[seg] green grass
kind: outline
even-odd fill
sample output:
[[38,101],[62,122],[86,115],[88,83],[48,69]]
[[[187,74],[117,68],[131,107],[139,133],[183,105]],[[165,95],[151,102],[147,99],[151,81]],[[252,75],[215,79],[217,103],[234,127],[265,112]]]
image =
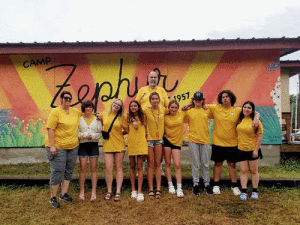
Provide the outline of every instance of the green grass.
[[[81,201],[78,200],[79,188],[76,183],[71,183],[69,193],[75,200],[75,203],[69,203],[61,202],[61,209],[53,209],[49,203],[49,197],[50,193],[48,185],[40,187],[8,186],[0,186],[0,218],[1,224],[157,224],[248,224],[300,224],[299,206],[300,200],[300,193],[298,188],[284,188],[280,189],[268,188],[260,188],[260,198],[256,201],[250,200],[246,202],[239,201],[237,196],[233,196],[232,192],[227,188],[221,188],[222,193],[218,196],[208,196],[202,193],[197,197],[192,194],[190,189],[184,186],[184,198],[180,199],[163,189],[161,199],[150,200],[145,191],[145,202],[138,202],[130,198],[130,188],[124,189],[122,191],[121,201],[117,203],[110,200],[106,202],[103,198],[107,189],[99,187],[97,190],[97,202],[90,202],[89,200]],[[90,189],[86,188],[86,197],[90,198]]]
[[[4,165],[0,165],[0,177],[3,178],[19,177],[24,178],[49,178],[50,170],[49,163],[43,162],[45,163],[24,163]],[[259,168],[260,178],[263,179],[286,178],[287,179],[300,179],[300,164],[299,160],[295,159],[289,159],[287,160],[282,160],[281,163],[271,167],[265,166],[260,166]],[[191,169],[190,165],[182,165],[182,174],[183,178],[191,178]],[[98,162],[98,177],[104,177],[104,163]],[[124,177],[130,177],[129,164],[130,163],[124,162]],[[222,174],[222,178],[229,178],[228,170],[226,165],[224,162],[224,168]],[[79,176],[79,164],[77,163],[74,170],[74,176],[75,178]],[[175,177],[175,171],[172,165],[172,176]],[[211,178],[213,174],[212,167],[211,168]]]

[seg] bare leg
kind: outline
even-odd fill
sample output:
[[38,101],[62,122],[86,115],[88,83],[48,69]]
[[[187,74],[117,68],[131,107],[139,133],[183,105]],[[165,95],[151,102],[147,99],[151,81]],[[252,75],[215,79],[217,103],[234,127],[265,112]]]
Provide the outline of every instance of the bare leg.
[[214,177],[214,181],[217,182],[219,181],[221,176],[222,170],[222,168],[223,162],[216,162],[213,169]]
[[96,196],[97,182],[97,169],[98,157],[93,157],[91,158],[90,159],[90,165],[91,177],[92,187],[91,200],[96,200]]
[[112,193],[112,189],[113,175],[113,170],[114,154],[112,153],[106,153],[104,154],[105,166],[105,177],[107,188],[108,193]]
[[138,156],[137,158],[137,162],[138,178],[138,193],[142,193],[143,176],[143,156]]
[[116,193],[121,193],[121,189],[123,181],[123,161],[125,153],[126,152],[117,152],[119,153],[115,153],[115,160],[116,174],[116,178],[117,188]]
[[58,189],[59,189],[59,184],[55,185],[51,185],[50,190],[51,188],[51,198],[54,197],[56,197]]
[[232,183],[236,183],[237,181],[237,176],[236,163],[227,162],[229,168],[229,172],[230,178]]
[[149,191],[153,191],[153,175],[154,159],[154,151],[152,147],[148,147],[148,155],[147,164],[148,162],[147,167],[147,173],[148,183]]
[[154,146],[154,160],[155,174],[157,190],[160,190],[161,188],[161,172],[160,165],[161,167],[162,150],[162,144],[158,144]]
[[171,153],[172,151],[170,147],[165,147],[163,148],[165,163],[165,174],[167,178],[168,182],[172,182],[171,171]]
[[136,162],[135,161],[135,156],[129,156],[130,164],[130,177],[132,189],[132,191],[135,191],[136,190],[135,187],[136,174],[135,173]]
[[172,150],[172,156],[174,164],[176,177],[177,184],[181,184],[182,182],[181,165],[181,151],[179,150]]
[[70,180],[64,180],[61,184],[61,194],[63,195],[68,192],[69,184],[70,184]]
[[249,162],[249,167],[252,177],[252,187],[254,188],[258,188],[259,180],[259,176],[258,167],[259,159],[256,160],[250,161]]
[[248,176],[249,168],[248,161],[242,161],[239,163],[240,167],[240,177],[241,185],[242,189],[246,189],[247,187],[248,180]]
[[84,198],[85,190],[84,192],[84,187],[86,176],[87,164],[88,158],[79,158],[80,164],[80,174],[79,178],[80,190],[79,198],[83,200]]

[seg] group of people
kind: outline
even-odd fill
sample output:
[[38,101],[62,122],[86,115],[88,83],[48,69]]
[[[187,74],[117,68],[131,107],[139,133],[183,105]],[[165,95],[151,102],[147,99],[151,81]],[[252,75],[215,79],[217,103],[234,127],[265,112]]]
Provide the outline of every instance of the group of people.
[[[90,164],[92,186],[91,201],[96,200],[97,174],[97,164],[99,156],[98,140],[103,136],[103,147],[105,166],[105,178],[108,191],[103,199],[108,200],[112,198],[116,201],[120,201],[123,178],[123,161],[126,149],[123,135],[128,134],[128,152],[130,163],[131,197],[139,201],[145,200],[142,188],[144,175],[143,166],[147,160],[148,195],[150,199],[161,198],[161,165],[163,158],[165,162],[165,174],[168,181],[168,191],[180,198],[185,197],[182,189],[181,160],[181,149],[183,141],[184,123],[188,123],[189,127],[188,140],[190,152],[193,182],[193,192],[196,196],[200,194],[199,171],[202,165],[202,172],[205,192],[209,195],[220,194],[219,180],[221,175],[223,162],[227,160],[231,182],[231,188],[234,194],[240,196],[240,200],[246,201],[248,197],[247,191],[248,173],[252,173],[252,199],[258,199],[258,161],[263,157],[260,148],[262,140],[263,127],[259,119],[259,114],[255,112],[255,105],[249,101],[245,102],[242,107],[234,107],[237,98],[231,91],[225,90],[218,94],[218,104],[205,104],[205,99],[203,93],[199,92],[194,93],[191,103],[179,109],[179,103],[174,100],[169,101],[166,91],[158,86],[159,70],[155,69],[148,76],[148,85],[140,89],[135,100],[129,102],[129,112],[125,114],[122,99],[115,99],[112,103],[109,111],[94,115],[95,107],[92,101],[83,102],[80,111],[70,106],[72,98],[71,93],[66,91],[61,93],[61,105],[51,111],[47,123],[48,134],[45,141],[50,168],[51,205],[56,208],[61,207],[56,197],[60,184],[61,188],[59,199],[69,202],[74,201],[68,194],[68,189],[75,163],[78,155],[80,162],[80,187],[79,200],[85,200],[84,186],[88,159]],[[176,177],[176,190],[172,182],[171,169],[171,157],[173,160]],[[240,168],[241,192],[238,188],[236,166],[236,162],[240,162]],[[212,146],[210,145],[209,128],[209,119],[214,119],[212,139]],[[213,185],[210,184],[210,160],[215,162],[213,171],[214,175]],[[116,174],[116,194],[112,194],[113,171],[114,165]],[[138,183],[136,189],[136,169],[137,167]],[[156,190],[153,184],[154,176],[156,181]]]

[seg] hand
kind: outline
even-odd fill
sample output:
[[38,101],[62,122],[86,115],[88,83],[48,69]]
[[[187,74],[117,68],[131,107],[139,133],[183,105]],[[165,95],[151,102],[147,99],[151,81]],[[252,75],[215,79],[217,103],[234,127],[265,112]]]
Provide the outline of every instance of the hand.
[[87,137],[86,137],[88,140],[92,140],[92,135],[87,135]]
[[257,158],[258,156],[258,150],[254,150],[256,151],[253,151],[253,156],[252,154],[253,158]]
[[208,108],[204,103],[202,107],[202,108],[206,110],[208,109]]
[[102,119],[102,118],[101,114],[97,113],[94,115],[96,116],[98,121],[101,121]]
[[50,147],[50,154],[54,157],[56,154],[56,149],[53,145],[53,147]]
[[252,127],[256,129],[257,127],[258,129],[259,124],[259,120],[258,119],[254,119],[252,125]]
[[138,127],[138,123],[135,119],[133,122],[133,126],[135,130],[136,129],[137,131]]
[[181,110],[184,111],[186,111],[192,108],[192,104],[190,102],[190,104],[183,106]]

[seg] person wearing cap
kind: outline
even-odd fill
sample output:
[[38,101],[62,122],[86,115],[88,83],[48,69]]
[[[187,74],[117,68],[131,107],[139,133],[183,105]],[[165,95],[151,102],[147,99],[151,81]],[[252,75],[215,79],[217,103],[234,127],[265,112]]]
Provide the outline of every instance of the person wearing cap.
[[148,81],[149,85],[141,88],[139,90],[136,99],[140,104],[142,108],[151,107],[151,105],[149,101],[149,97],[152,92],[157,92],[159,95],[161,100],[159,104],[160,107],[164,107],[167,108],[169,103],[169,100],[166,92],[164,88],[157,86],[158,84],[158,73],[154,71],[153,71],[151,72],[150,72],[147,79],[148,79]]
[[48,118],[46,127],[48,131],[48,135],[46,135],[45,142],[47,153],[47,157],[50,164],[50,185],[51,193],[50,204],[55,208],[59,208],[60,204],[57,200],[56,196],[60,185],[61,185],[61,193],[59,199],[68,202],[72,202],[73,200],[67,193],[75,164],[77,159],[79,142],[77,134],[79,124],[82,113],[78,110],[76,108],[70,107],[72,98],[71,92],[63,91],[60,96],[61,102],[61,106],[53,108]]
[[191,154],[191,160],[193,183],[193,194],[197,196],[200,194],[199,177],[199,170],[202,165],[202,174],[204,182],[204,189],[208,195],[212,195],[212,189],[210,185],[210,141],[208,124],[208,120],[212,118],[212,114],[210,109],[204,109],[203,107],[205,99],[202,92],[195,92],[192,99],[192,108],[186,112],[186,122],[188,122],[189,126],[188,143]]
[[[238,151],[237,147],[238,143],[236,128],[241,111],[241,107],[233,107],[236,102],[236,97],[232,91],[228,90],[224,90],[218,94],[218,104],[207,105],[211,111],[214,119],[213,131],[212,136],[212,151],[211,160],[215,162],[213,172],[214,170],[214,179],[213,194],[220,194],[220,189],[219,184],[220,178],[222,171],[222,166],[224,161],[226,160],[228,165],[229,173],[231,181],[231,189],[235,195],[240,195],[240,191],[238,187],[237,180],[237,175],[236,166]],[[257,127],[259,114],[256,112],[256,116],[253,122],[253,126]]]

